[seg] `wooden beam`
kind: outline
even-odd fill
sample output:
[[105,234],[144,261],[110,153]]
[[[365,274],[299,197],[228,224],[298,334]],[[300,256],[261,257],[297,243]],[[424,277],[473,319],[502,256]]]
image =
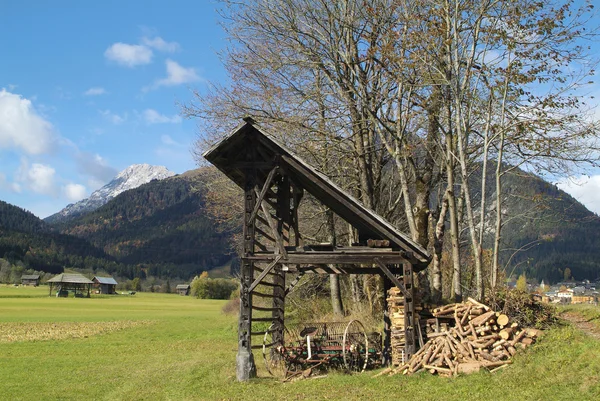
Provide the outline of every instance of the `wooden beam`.
[[249,218],[250,222],[254,221],[264,199],[265,195],[270,187],[274,177],[278,169],[278,166],[274,166],[271,170],[267,176],[266,180],[263,187],[258,195],[255,206]]
[[382,263],[380,259],[376,258],[375,257],[375,262],[383,273],[391,280],[393,284],[399,288],[402,292],[405,298],[411,298],[403,283],[401,283],[397,277],[390,271],[384,263]]
[[260,274],[254,281],[247,290],[250,294],[258,284],[259,285],[260,283],[269,272],[273,269],[275,265],[279,263],[279,261],[282,257],[282,255],[277,255],[277,256]]
[[[372,264],[377,263],[373,260],[378,257],[383,263],[390,264],[399,264],[405,261],[404,257],[393,255],[361,254],[322,253],[296,253],[294,254],[288,253],[281,261],[282,264],[309,264],[313,265],[344,264]],[[249,256],[248,259],[256,261],[262,261],[267,262],[273,260],[276,255],[271,253],[269,254],[262,254],[258,253],[253,256]]]
[[264,201],[259,203],[260,205],[270,228],[272,234],[276,241],[275,241],[281,255],[287,258],[287,252],[284,245],[283,241],[277,230],[277,227],[270,214],[266,206]]

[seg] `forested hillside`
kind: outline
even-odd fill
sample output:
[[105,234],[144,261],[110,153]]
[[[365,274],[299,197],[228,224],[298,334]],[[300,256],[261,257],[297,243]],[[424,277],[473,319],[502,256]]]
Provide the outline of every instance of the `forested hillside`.
[[524,272],[530,277],[552,282],[562,281],[564,277],[564,271],[568,267],[575,279],[597,279],[600,275],[600,219],[572,197],[552,184],[532,175],[519,171],[514,174],[506,175],[505,183],[506,208],[510,210],[511,218],[503,228],[503,247],[502,258],[508,274]]
[[193,172],[189,172],[183,175],[149,183],[121,194],[105,205],[95,211],[55,227],[63,233],[85,239],[125,265],[135,266],[143,271],[143,275],[180,277],[186,279],[200,272],[228,262],[232,257],[228,241],[228,233],[219,229],[204,213],[203,184],[199,179],[200,175]]
[[0,201],[0,257],[12,263],[22,261],[26,268],[53,273],[61,273],[64,267],[73,267],[94,269],[99,267],[114,271],[118,268],[118,264],[102,251],[89,244],[86,240],[58,233],[45,223],[31,213],[13,205]]

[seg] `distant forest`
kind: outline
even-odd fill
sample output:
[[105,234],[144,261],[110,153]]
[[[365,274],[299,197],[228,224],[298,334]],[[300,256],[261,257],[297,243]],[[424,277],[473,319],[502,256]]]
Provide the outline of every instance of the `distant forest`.
[[179,178],[152,182],[143,186],[123,193],[104,206],[95,211],[61,225],[51,226],[24,210],[0,201],[0,256],[11,262],[22,261],[30,269],[60,274],[64,268],[103,270],[111,274],[132,279],[136,277],[143,279],[148,276],[180,278],[186,280],[206,270],[228,263],[232,258],[229,242],[229,233],[223,232],[204,214],[202,195],[190,180]]

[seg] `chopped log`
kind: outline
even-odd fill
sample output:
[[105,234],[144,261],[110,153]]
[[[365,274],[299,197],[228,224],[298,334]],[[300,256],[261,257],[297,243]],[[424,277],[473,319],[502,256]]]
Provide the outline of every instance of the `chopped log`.
[[543,335],[543,331],[533,328],[527,328],[523,329],[526,331],[528,337],[535,338],[539,337]]
[[502,339],[507,340],[511,337],[513,330],[512,328],[505,328],[501,330],[500,330],[499,334]]
[[471,320],[471,322],[474,326],[478,326],[487,322],[492,319],[492,318],[495,314],[495,312],[493,311],[489,311],[480,316],[477,317]]
[[471,303],[480,307],[487,311],[491,310],[490,309],[488,306],[481,303],[470,297],[468,297],[468,301]]
[[506,326],[509,322],[509,318],[508,316],[504,314],[500,314],[496,319],[497,324],[504,326]]
[[525,337],[521,339],[521,344],[529,346],[530,345],[534,342],[534,339],[529,337]]
[[423,368],[428,369],[432,369],[436,371],[441,372],[448,374],[450,374],[453,372],[449,369],[431,365],[424,365]]
[[467,374],[478,372],[481,369],[482,365],[480,362],[465,362],[467,363],[462,363],[458,364],[458,373],[462,373]]
[[514,347],[515,345],[516,344],[525,336],[526,332],[525,330],[520,331],[522,332],[517,333],[517,334],[514,338],[510,343],[510,345]]

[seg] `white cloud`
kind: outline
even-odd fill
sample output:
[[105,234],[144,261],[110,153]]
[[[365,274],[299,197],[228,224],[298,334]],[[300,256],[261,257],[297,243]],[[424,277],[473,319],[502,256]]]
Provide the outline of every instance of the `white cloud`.
[[181,144],[173,139],[168,135],[165,134],[161,136],[161,142],[166,145],[171,146],[182,146]]
[[563,180],[557,183],[558,188],[568,193],[584,205],[590,210],[600,215],[600,175],[595,175],[593,176],[586,176],[572,177]]
[[86,197],[86,187],[80,184],[69,183],[63,187],[63,192],[69,201],[76,202]]
[[127,120],[127,114],[120,115],[115,113],[113,113],[109,110],[99,110],[100,114],[107,120],[113,124],[117,125],[121,124]]
[[87,152],[78,152],[75,156],[75,160],[78,171],[83,174],[92,177],[88,184],[92,188],[100,187],[115,177],[118,172],[115,168],[111,167],[100,155]]
[[26,159],[22,159],[21,164],[17,172],[17,180],[27,188],[39,194],[52,195],[56,195],[55,176],[56,171],[53,167],[39,163],[33,163],[30,167]]
[[160,37],[155,37],[151,39],[147,37],[142,37],[142,43],[147,46],[155,49],[159,51],[168,52],[170,53],[178,51],[180,49],[180,45],[176,42],[167,42]]
[[105,51],[104,56],[108,59],[117,63],[131,68],[140,65],[149,64],[152,60],[153,53],[151,49],[143,45],[132,45],[119,42],[113,44]]
[[100,87],[93,87],[91,88],[90,88],[86,91],[84,93],[85,96],[96,96],[100,95],[107,94],[107,92],[104,88]]
[[47,153],[51,148],[54,137],[52,125],[36,112],[30,100],[26,99],[19,95],[11,93],[3,89],[0,92],[0,149],[5,148],[10,149],[17,148],[33,155]]
[[165,115],[160,114],[160,113],[153,109],[146,109],[143,113],[143,117],[146,123],[148,124],[171,123],[180,123],[182,119],[179,115],[174,115],[170,117]]
[[143,88],[144,91],[155,89],[162,86],[174,86],[182,84],[200,81],[201,79],[194,68],[186,68],[171,59],[166,59],[166,67],[167,77],[155,81],[151,86]]
[[8,190],[12,192],[19,193],[22,191],[21,186],[17,183],[13,182],[9,182],[5,174],[0,172],[0,189]]

